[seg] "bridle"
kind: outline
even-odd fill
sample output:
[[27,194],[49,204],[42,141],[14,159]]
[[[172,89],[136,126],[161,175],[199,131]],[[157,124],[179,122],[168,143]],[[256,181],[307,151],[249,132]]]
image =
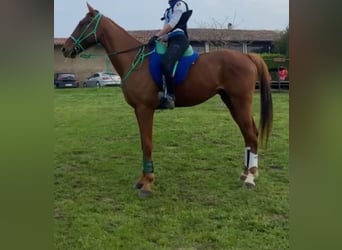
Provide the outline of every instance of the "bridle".
[[[71,34],[70,39],[74,40],[74,46],[73,51],[77,54],[85,50],[85,49],[81,44],[84,40],[93,35],[94,35],[95,41],[98,44],[98,40],[96,34],[100,21],[103,16],[101,13],[97,13],[97,15],[92,18],[92,19],[81,33],[78,38],[73,37]],[[145,53],[145,47],[149,44],[147,43],[129,49],[108,53],[108,57],[115,56],[133,51],[138,50],[138,51],[132,63],[130,68],[123,78],[122,81],[123,82],[127,79],[132,72],[138,65],[142,65],[143,62],[145,58],[154,52],[154,49],[149,51],[150,52]],[[90,33],[86,34],[86,33],[90,27],[94,22],[95,24],[93,29]]]
[[[93,17],[91,21],[87,25],[78,38],[75,38],[75,37],[71,35],[70,38],[71,39],[74,41],[74,45],[75,44],[73,49],[77,54],[85,50],[81,43],[86,39],[92,35],[94,35],[95,41],[95,43],[98,43],[97,37],[96,33],[99,25],[99,23],[103,15],[100,13],[97,14],[97,15]],[[89,28],[94,22],[95,24],[95,25],[93,29],[90,33],[86,34]]]
[[[95,41],[95,43],[98,43],[98,41],[96,33],[99,26],[100,19],[104,16],[100,13],[97,14],[97,15],[93,17],[91,21],[87,25],[78,38],[73,37],[71,34],[70,39],[74,41],[74,46],[73,51],[77,54],[85,50],[81,43],[86,39],[92,35],[94,35]],[[109,53],[108,54],[109,58],[111,56],[115,56],[121,54],[130,52],[139,49],[149,44],[147,43],[132,48],[120,51]],[[89,28],[94,22],[96,24],[95,25],[93,29],[90,33],[86,34]]]

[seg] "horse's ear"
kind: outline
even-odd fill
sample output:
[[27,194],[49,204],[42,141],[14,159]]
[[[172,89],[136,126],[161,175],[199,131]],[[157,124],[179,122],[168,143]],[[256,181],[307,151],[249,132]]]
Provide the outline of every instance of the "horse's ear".
[[91,6],[90,5],[87,1],[87,6],[90,13],[94,13],[95,11],[93,7]]

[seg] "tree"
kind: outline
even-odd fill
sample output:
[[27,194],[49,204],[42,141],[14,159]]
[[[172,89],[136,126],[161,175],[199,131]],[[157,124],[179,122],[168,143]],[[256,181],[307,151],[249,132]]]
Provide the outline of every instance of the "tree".
[[228,38],[230,31],[236,26],[232,24],[234,23],[229,22],[229,18],[225,16],[224,20],[220,20],[213,18],[212,18],[210,23],[203,22],[199,24],[199,28],[200,27],[204,29],[209,29],[211,30],[210,37],[208,34],[208,38],[207,42],[212,45],[217,46],[230,47],[230,42]]
[[275,46],[278,53],[288,56],[289,56],[289,26],[287,26],[285,30],[281,32],[281,36],[279,40],[275,42]]

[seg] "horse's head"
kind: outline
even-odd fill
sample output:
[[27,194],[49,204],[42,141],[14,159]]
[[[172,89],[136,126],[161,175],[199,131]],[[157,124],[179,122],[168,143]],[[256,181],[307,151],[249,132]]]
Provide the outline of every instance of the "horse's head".
[[97,36],[97,31],[102,15],[101,13],[94,9],[87,3],[89,11],[86,16],[82,19],[74,30],[70,37],[66,40],[62,48],[62,51],[65,57],[75,58],[79,53],[92,46],[98,43]]

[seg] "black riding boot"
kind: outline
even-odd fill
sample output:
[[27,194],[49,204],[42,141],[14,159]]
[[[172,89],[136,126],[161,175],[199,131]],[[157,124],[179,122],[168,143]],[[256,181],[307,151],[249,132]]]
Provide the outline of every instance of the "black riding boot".
[[165,81],[167,90],[167,97],[166,95],[167,101],[167,106],[169,109],[173,109],[175,106],[175,87],[173,82],[173,78],[171,77],[165,77]]
[[158,97],[160,101],[159,109],[174,109],[175,105],[175,87],[173,83],[173,78],[171,77],[165,77],[165,75],[163,75],[163,86],[158,93]]

